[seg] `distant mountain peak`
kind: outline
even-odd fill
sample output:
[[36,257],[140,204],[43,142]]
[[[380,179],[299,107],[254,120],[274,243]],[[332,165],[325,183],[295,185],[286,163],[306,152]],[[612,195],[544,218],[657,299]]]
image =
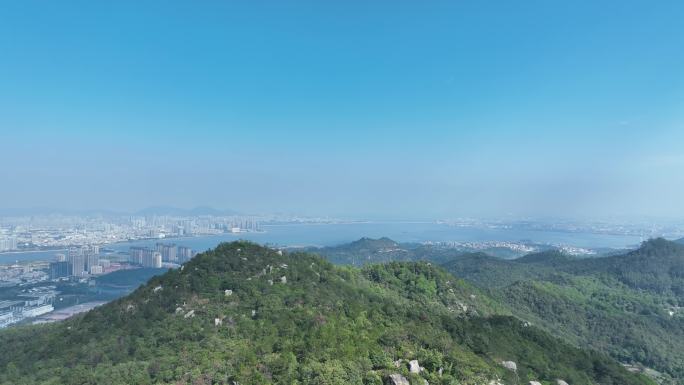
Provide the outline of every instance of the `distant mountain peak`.
[[676,241],[670,241],[660,237],[656,238],[652,238],[646,241],[642,242],[639,248],[627,254],[629,255],[633,255],[637,254],[652,257],[660,257],[664,256],[669,257],[673,255],[684,254],[684,245]]
[[541,252],[528,254],[517,259],[515,259],[516,262],[525,263],[542,263],[546,264],[553,263],[564,262],[576,260],[577,258],[567,254],[560,250],[555,249],[551,250],[543,251]]
[[379,249],[391,247],[394,248],[400,246],[397,242],[387,237],[383,237],[376,239],[371,238],[367,237],[364,237],[360,239],[349,244],[350,247],[360,247],[372,249]]

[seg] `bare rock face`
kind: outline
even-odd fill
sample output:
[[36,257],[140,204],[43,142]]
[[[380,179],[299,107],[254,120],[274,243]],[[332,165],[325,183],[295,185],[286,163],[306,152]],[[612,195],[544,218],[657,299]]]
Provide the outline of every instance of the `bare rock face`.
[[391,380],[393,385],[410,385],[409,381],[403,376],[400,374],[391,374],[390,376],[390,380]]
[[540,382],[536,381],[529,381],[529,385],[543,385]]
[[416,374],[420,373],[421,369],[419,364],[417,360],[413,360],[409,361],[409,369],[411,373],[415,373]]
[[557,385],[569,385],[568,383],[563,380],[559,379],[556,382]]
[[515,362],[511,361],[504,361],[500,363],[507,369],[511,370],[512,371],[517,371],[517,366]]

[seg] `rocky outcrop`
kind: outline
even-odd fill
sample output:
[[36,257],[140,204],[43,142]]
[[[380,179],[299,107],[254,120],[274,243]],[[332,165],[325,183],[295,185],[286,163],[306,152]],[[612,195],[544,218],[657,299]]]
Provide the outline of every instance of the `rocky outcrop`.
[[417,360],[413,360],[409,361],[409,371],[412,373],[418,374],[421,372],[421,368]]
[[390,375],[390,379],[392,383],[392,385],[410,385],[409,381],[406,378],[400,374],[395,373]]
[[510,370],[513,371],[517,371],[517,365],[515,362],[511,361],[502,361],[501,363],[505,368]]
[[540,382],[536,381],[529,381],[529,383],[527,384],[532,385],[543,385]]
[[569,385],[568,383],[563,380],[559,379],[556,382],[557,385]]

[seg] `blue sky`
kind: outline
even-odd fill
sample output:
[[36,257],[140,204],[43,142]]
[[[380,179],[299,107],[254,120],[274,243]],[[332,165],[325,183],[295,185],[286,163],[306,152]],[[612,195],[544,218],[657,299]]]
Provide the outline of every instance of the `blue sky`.
[[0,190],[0,207],[108,208],[126,210],[161,204],[188,207],[203,204],[252,212],[288,212],[316,215],[385,218],[440,218],[458,216],[684,216],[684,23],[684,3],[675,1],[523,1],[463,1],[191,2],[161,1],[73,2],[23,1],[4,3],[0,15],[0,161],[6,183]]

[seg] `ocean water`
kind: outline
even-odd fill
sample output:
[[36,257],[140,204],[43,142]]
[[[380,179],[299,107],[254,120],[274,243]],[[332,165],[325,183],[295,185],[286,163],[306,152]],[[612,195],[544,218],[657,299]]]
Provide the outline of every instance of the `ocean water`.
[[[637,236],[563,232],[555,231],[538,231],[514,229],[498,229],[474,227],[456,227],[437,223],[417,222],[370,222],[364,223],[329,224],[291,224],[263,226],[265,233],[245,233],[179,238],[169,238],[162,241],[189,247],[201,252],[214,247],[220,243],[243,239],[265,244],[284,246],[333,246],[357,240],[363,237],[379,238],[384,236],[400,242],[448,241],[471,242],[496,241],[531,241],[536,243],[557,244],[588,248],[621,248],[637,246],[642,239]],[[54,255],[64,251],[41,251],[35,252],[0,254],[0,265],[20,261],[51,260]],[[105,247],[119,251],[126,251],[132,246],[152,246],[160,240],[142,240],[112,244]]]

